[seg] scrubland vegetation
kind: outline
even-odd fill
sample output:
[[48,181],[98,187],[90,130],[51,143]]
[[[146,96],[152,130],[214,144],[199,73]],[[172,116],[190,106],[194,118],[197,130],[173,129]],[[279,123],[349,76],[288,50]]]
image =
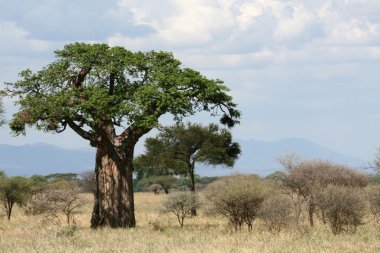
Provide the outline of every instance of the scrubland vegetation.
[[[370,176],[353,171],[343,166],[317,160],[302,160],[287,168],[286,172],[263,178],[253,175],[236,175],[214,179],[202,179],[207,183],[201,186],[196,196],[182,186],[173,184],[168,193],[163,187],[151,192],[148,184],[145,192],[135,193],[137,227],[127,229],[113,229],[109,228],[91,229],[90,224],[93,194],[84,192],[86,184],[84,177],[79,182],[68,175],[54,175],[49,178],[36,176],[28,179],[30,190],[23,196],[29,199],[15,206],[10,221],[4,211],[0,222],[0,252],[191,252],[380,252],[380,185],[368,184]],[[197,216],[192,216],[190,210],[197,206]],[[1,180],[8,180],[5,175]]]

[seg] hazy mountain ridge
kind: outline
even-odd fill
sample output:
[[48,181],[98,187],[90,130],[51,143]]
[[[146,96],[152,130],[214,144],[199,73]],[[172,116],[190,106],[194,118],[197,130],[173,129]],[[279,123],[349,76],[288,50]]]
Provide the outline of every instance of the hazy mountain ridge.
[[[279,155],[289,152],[296,152],[306,157],[322,159],[349,165],[358,169],[366,163],[363,160],[353,157],[337,153],[319,145],[307,140],[298,138],[290,138],[277,141],[239,140],[242,150],[242,155],[236,163],[233,169],[228,168],[199,165],[196,166],[196,173],[204,176],[225,175],[233,173],[253,173],[262,175],[266,175],[277,170],[281,170],[281,166],[276,160]],[[71,172],[78,173],[85,170],[91,170],[94,168],[95,156],[95,149],[90,148],[71,149],[67,149],[44,143],[37,143],[30,145],[16,146],[4,144],[0,144],[0,169],[4,170],[9,175],[28,175],[39,174],[46,175],[52,173],[56,173]]]

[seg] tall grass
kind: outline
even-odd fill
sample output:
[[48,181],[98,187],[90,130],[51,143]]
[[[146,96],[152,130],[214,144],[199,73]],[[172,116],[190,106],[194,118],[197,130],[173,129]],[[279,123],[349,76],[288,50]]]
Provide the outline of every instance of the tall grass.
[[[225,220],[219,217],[208,217],[200,211],[197,217],[187,219],[184,227],[181,229],[174,215],[160,212],[161,206],[166,196],[147,193],[136,193],[136,211],[137,227],[133,229],[103,229],[93,230],[88,227],[91,213],[91,205],[83,207],[80,214],[76,214],[76,227],[66,227],[63,216],[61,225],[56,222],[45,222],[43,217],[25,216],[22,210],[16,209],[11,221],[7,221],[5,217],[0,219],[0,252],[14,253],[53,252],[149,252],[212,252],[258,252],[262,253],[269,252],[349,252],[380,252],[380,230],[372,223],[361,226],[355,234],[341,234],[334,237],[328,227],[322,224],[318,224],[312,229],[305,225],[304,233],[294,229],[289,229],[274,235],[268,232],[264,224],[258,220],[254,225],[252,232],[245,231],[231,232]],[[91,195],[84,196],[90,199]]]

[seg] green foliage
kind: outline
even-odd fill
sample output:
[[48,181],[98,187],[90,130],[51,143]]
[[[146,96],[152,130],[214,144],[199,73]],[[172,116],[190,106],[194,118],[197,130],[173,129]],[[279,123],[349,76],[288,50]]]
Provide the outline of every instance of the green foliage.
[[376,173],[375,175],[371,175],[369,178],[369,184],[374,185],[379,185],[380,183],[380,173]]
[[14,204],[17,204],[21,206],[25,205],[31,194],[31,183],[27,178],[18,176],[12,177],[4,176],[0,178],[0,201],[6,212],[9,221],[10,220]]
[[160,168],[165,168],[173,173],[183,175],[188,175],[190,180],[190,184],[193,190],[195,185],[194,171],[195,169],[195,163],[200,163],[212,165],[219,165],[232,166],[240,154],[240,147],[238,143],[232,141],[232,135],[228,130],[219,128],[216,124],[212,124],[205,126],[198,124],[187,123],[187,126],[183,123],[179,123],[173,126],[160,128],[160,132],[156,138],[147,138],[145,143],[146,151],[146,157],[157,162]]
[[[188,175],[180,175],[177,182],[176,183],[176,187],[182,189],[191,188],[191,180]],[[195,174],[194,177],[194,181],[195,183],[199,183],[201,179],[201,177],[197,174]]]
[[195,70],[181,67],[181,62],[175,59],[171,53],[165,52],[132,52],[122,47],[110,47],[105,44],[93,44],[76,43],[65,45],[63,49],[55,51],[56,60],[34,74],[31,70],[25,70],[20,73],[21,80],[14,83],[7,83],[6,95],[17,97],[20,111],[15,114],[10,124],[12,130],[17,134],[25,133],[25,126],[36,126],[39,130],[61,132],[68,126],[84,138],[90,140],[93,145],[98,144],[97,137],[102,133],[112,134],[115,126],[125,128],[132,125],[135,130],[140,129],[145,133],[154,127],[158,126],[158,118],[165,113],[171,113],[176,120],[191,115],[198,111],[208,111],[217,116],[218,111],[222,113],[222,122],[230,126],[239,121],[240,113],[236,108],[236,104],[232,102],[232,97],[227,94],[228,90],[221,80],[207,79]]
[[53,173],[55,174],[50,174],[44,177],[49,181],[58,181],[62,180],[69,181],[77,181],[77,174],[75,173]]
[[207,200],[210,204],[209,211],[211,213],[219,214],[226,217],[229,221],[230,225],[236,230],[241,229],[244,224],[247,224],[249,230],[251,230],[255,219],[257,218],[262,203],[269,195],[272,190],[271,184],[267,181],[265,181],[254,175],[236,175],[222,178],[210,184],[207,189],[205,194]]
[[284,179],[285,175],[285,173],[281,171],[276,171],[272,173],[265,177],[266,179],[276,182],[280,182]]
[[195,194],[191,192],[177,192],[169,195],[168,196],[166,201],[164,204],[164,211],[169,212],[175,214],[181,227],[183,227],[185,217],[189,215],[193,209],[199,207],[199,203],[197,198]]

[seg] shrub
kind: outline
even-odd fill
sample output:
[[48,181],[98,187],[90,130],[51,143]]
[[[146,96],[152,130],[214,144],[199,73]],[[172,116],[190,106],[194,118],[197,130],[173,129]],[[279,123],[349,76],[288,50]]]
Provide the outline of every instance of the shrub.
[[60,222],[59,216],[60,212],[66,216],[66,220],[68,225],[75,223],[74,216],[76,212],[77,214],[79,208],[83,206],[86,202],[79,196],[80,192],[78,187],[76,187],[76,184],[72,182],[62,181],[59,181],[52,183],[42,191],[36,194],[27,205],[26,214],[31,215],[44,215],[46,220],[52,220],[56,219]]
[[0,180],[0,204],[2,205],[6,212],[8,220],[10,221],[13,208],[15,204],[20,206],[24,206],[28,200],[31,194],[31,185],[30,181],[26,178],[20,176],[10,177],[6,177],[5,173],[1,173]]
[[206,197],[210,204],[209,212],[222,215],[228,218],[230,225],[236,230],[241,229],[242,225],[246,224],[251,231],[253,223],[256,218],[261,205],[261,204],[268,195],[270,191],[269,183],[253,175],[248,176],[238,175],[225,177],[210,184],[206,191]]
[[139,186],[144,190],[148,190],[151,191],[148,187],[154,184],[158,184],[161,186],[161,190],[164,190],[167,195],[172,187],[173,188],[177,181],[177,178],[173,177],[174,176],[163,175],[161,176],[153,176],[145,178],[142,178],[142,179],[137,182],[139,182]]
[[162,185],[158,184],[153,184],[149,186],[148,190],[151,192],[152,192],[157,195],[157,193],[158,195],[160,191],[164,189],[163,188]]
[[260,209],[260,216],[263,220],[271,232],[280,232],[281,230],[289,225],[292,219],[293,203],[289,195],[280,194],[271,196],[265,200],[263,202]]
[[375,222],[378,223],[380,222],[379,213],[380,215],[380,185],[375,185],[370,187],[369,187],[367,191],[367,199],[369,203],[369,208],[373,216]]
[[170,195],[168,197],[165,203],[164,204],[164,211],[169,212],[175,214],[181,227],[183,227],[185,217],[190,214],[192,209],[199,207],[199,203],[195,194],[191,192],[178,192]]
[[365,212],[365,203],[360,193],[357,189],[350,187],[333,185],[329,185],[323,190],[319,194],[317,199],[319,207],[320,207],[327,221],[330,225],[333,234],[338,234],[344,231],[349,232],[355,232],[357,227],[362,224],[363,224],[362,220],[364,216]]
[[368,175],[363,174],[344,166],[327,161],[308,159],[296,162],[294,161],[287,160],[283,162],[284,166],[288,171],[282,179],[285,187],[290,190],[290,195],[297,195],[296,201],[294,202],[296,211],[296,221],[297,225],[300,215],[302,203],[306,202],[308,206],[308,212],[310,224],[312,227],[314,223],[314,219],[313,217],[318,207],[316,201],[316,197],[320,191],[330,184],[359,188],[365,187],[368,183]]

